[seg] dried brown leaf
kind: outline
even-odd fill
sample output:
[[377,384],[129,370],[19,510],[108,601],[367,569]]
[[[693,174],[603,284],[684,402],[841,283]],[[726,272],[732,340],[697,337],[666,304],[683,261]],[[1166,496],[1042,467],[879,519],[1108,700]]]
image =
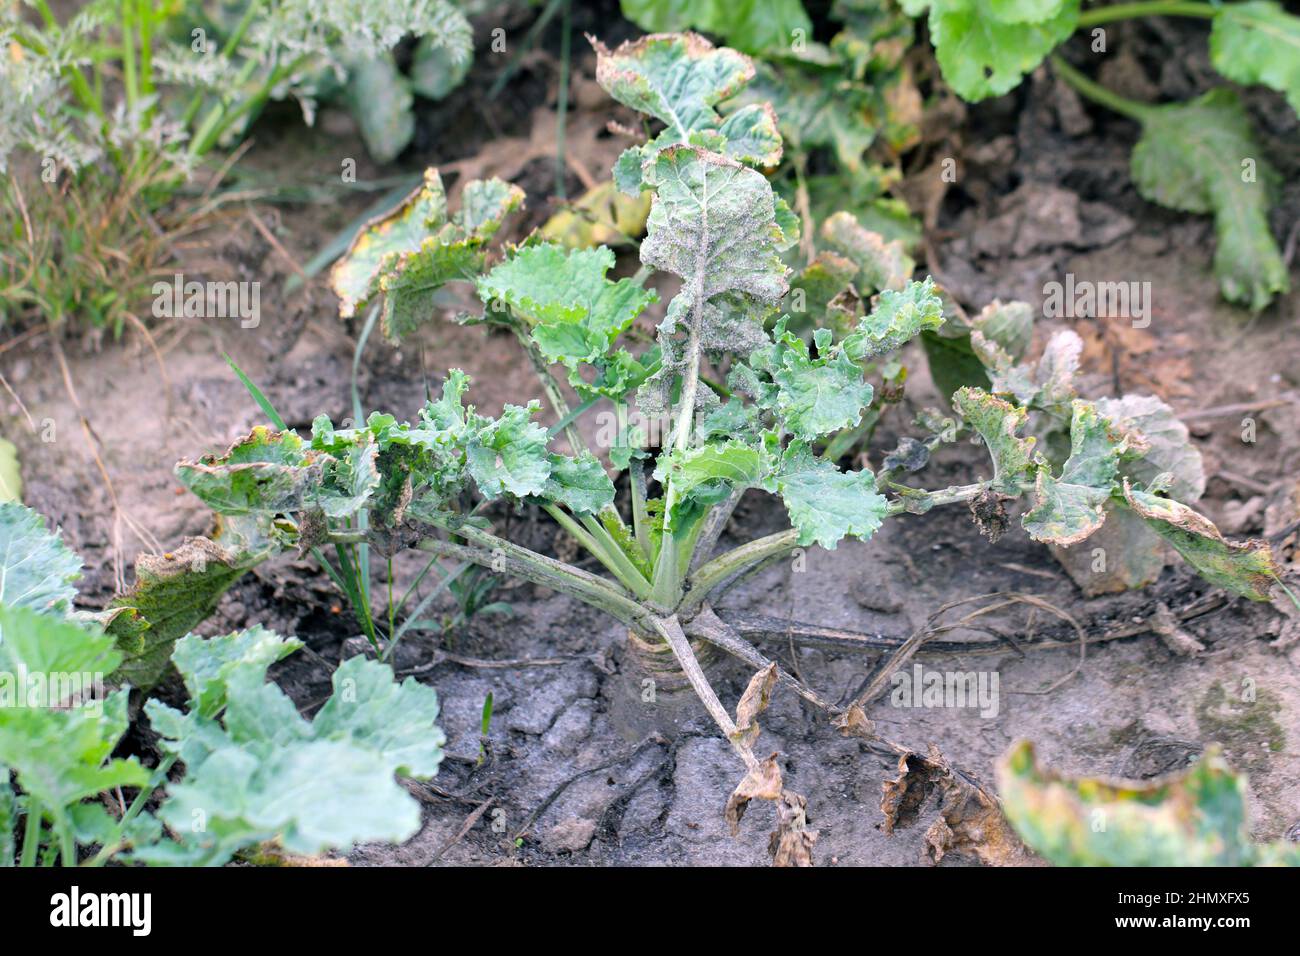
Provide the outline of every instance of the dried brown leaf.
[[783,784],[781,772],[777,762],[777,754],[774,753],[748,772],[730,796],[726,804],[725,815],[732,836],[739,835],[739,823],[752,799],[778,800],[783,792]]
[[936,864],[949,852],[972,853],[986,866],[1024,865],[1032,860],[1003,814],[998,799],[974,777],[953,766],[932,743],[926,755],[913,752],[900,756],[898,776],[882,785],[882,809],[885,833],[914,824],[932,794],[938,796],[938,816],[926,832],[926,856]]
[[745,747],[751,747],[757,740],[761,731],[757,719],[769,706],[771,691],[777,679],[777,665],[772,663],[753,675],[737,706],[736,713],[736,732],[733,738]]
[[769,837],[769,850],[775,867],[810,867],[814,865],[812,849],[818,837],[818,831],[807,828],[806,801],[802,795],[789,791],[784,791],[776,805],[777,827]]

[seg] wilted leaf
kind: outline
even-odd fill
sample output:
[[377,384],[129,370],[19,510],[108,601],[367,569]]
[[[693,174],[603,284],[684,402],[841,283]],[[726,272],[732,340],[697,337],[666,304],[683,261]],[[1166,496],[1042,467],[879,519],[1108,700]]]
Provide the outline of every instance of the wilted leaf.
[[321,482],[325,458],[304,447],[302,440],[292,431],[278,432],[264,426],[256,426],[249,435],[234,442],[223,454],[204,456],[196,461],[183,460],[176,465],[175,474],[182,484],[216,512],[231,516],[249,516],[268,519],[272,515],[296,510]]
[[811,850],[818,839],[818,832],[807,827],[805,797],[785,790],[776,805],[777,828],[769,837],[769,851],[775,868],[815,866]]
[[539,230],[541,238],[572,248],[588,248],[603,245],[625,244],[643,234],[651,203],[651,195],[639,192],[635,197],[619,191],[614,181],[602,181],[587,191],[570,205],[551,216]]
[[925,854],[936,864],[949,852],[972,853],[984,864],[993,866],[1022,865],[1029,862],[1023,846],[1005,817],[997,798],[974,777],[950,763],[932,743],[926,755],[910,752],[900,756],[897,777],[882,784],[881,809],[886,833],[913,825],[932,795],[937,793],[937,817],[927,831]]
[[1066,866],[1222,866],[1249,865],[1267,858],[1273,848],[1254,846],[1249,839],[1245,778],[1234,774],[1214,747],[1187,771],[1145,781],[1091,778],[1069,778],[1038,767],[1032,745],[1023,741],[1011,749],[999,764],[998,779],[1007,814],[1029,846],[1055,864]]
[[359,232],[344,255],[330,271],[330,284],[340,301],[340,317],[352,317],[374,294],[381,264],[385,257],[413,251],[419,248],[423,240],[447,221],[447,201],[440,175],[434,167],[425,171],[424,182],[392,212],[375,218]]
[[1157,580],[1166,564],[1168,551],[1161,539],[1142,519],[1113,497],[1103,504],[1103,525],[1089,536],[1086,542],[1072,547],[1050,546],[1053,554],[1085,596],[1090,597],[1142,587]]
[[971,428],[980,435],[993,461],[995,474],[989,486],[1000,493],[1018,497],[1021,492],[1021,484],[1030,477],[1033,461],[1032,454],[1035,438],[1020,438],[1016,433],[1025,422],[1027,414],[1024,410],[978,389],[962,388],[953,395],[953,406]]
[[1126,479],[1123,484],[1123,495],[1128,504],[1206,580],[1235,594],[1257,601],[1267,601],[1278,574],[1271,550],[1266,541],[1256,539],[1240,544],[1226,541],[1212,522],[1187,506],[1175,501],[1131,488]]
[[727,800],[725,815],[732,836],[738,835],[740,821],[752,799],[778,800],[783,792],[782,775],[775,752],[748,772]]
[[757,740],[761,731],[757,719],[767,708],[772,690],[777,678],[777,665],[773,663],[753,674],[736,707],[736,734],[733,740],[751,748]]
[[1029,349],[1032,339],[1034,312],[1026,302],[1015,301],[1004,303],[996,299],[970,320],[971,328],[980,332],[987,340],[997,343],[1013,361],[1020,361]]
[[1124,475],[1145,486],[1161,475],[1169,475],[1168,488],[1172,496],[1183,501],[1196,501],[1204,491],[1206,479],[1201,454],[1191,442],[1188,430],[1166,403],[1155,396],[1127,395],[1119,399],[1105,398],[1095,401],[1099,413],[1113,423],[1120,432],[1128,437],[1130,446],[1139,452],[1137,457],[1123,463],[1121,470]]
[[822,237],[837,250],[855,264],[857,270],[854,281],[859,292],[864,296],[883,290],[902,291],[911,278],[916,263],[907,254],[904,244],[900,240],[887,241],[880,234],[863,228],[853,216],[846,212],[837,212],[824,222],[821,229]]
[[114,598],[109,605],[110,610],[123,609],[111,619],[105,629],[125,658],[118,675],[133,686],[146,690],[151,689],[162,676],[170,660],[175,642],[212,614],[225,591],[249,569],[266,558],[268,553],[232,552],[216,542],[203,538],[189,538],[176,550],[163,555],[142,555],[137,559],[135,585],[124,594]]
[[1111,423],[1099,414],[1095,405],[1075,399],[1070,430],[1071,452],[1058,477],[1053,477],[1045,464],[1040,466],[1033,495],[1033,507],[1022,518],[1022,524],[1035,540],[1065,546],[1082,541],[1103,524],[1104,514],[1102,506],[1118,485],[1120,458],[1128,448],[1127,439],[1117,433]]
[[73,584],[81,575],[82,561],[63,542],[59,534],[48,531],[41,515],[17,502],[0,501],[0,606],[25,607],[62,616],[68,613],[77,592]]
[[524,193],[520,188],[496,179],[467,182],[461,197],[461,210],[449,219],[446,197],[438,171],[432,167],[425,171],[425,183],[393,211],[372,221],[357,234],[350,247],[331,271],[331,286],[340,299],[340,316],[349,318],[381,292],[384,296],[382,323],[386,336],[396,341],[428,320],[434,313],[433,295],[450,281],[473,281],[482,269],[484,258],[483,244],[494,235],[507,215],[523,205]]

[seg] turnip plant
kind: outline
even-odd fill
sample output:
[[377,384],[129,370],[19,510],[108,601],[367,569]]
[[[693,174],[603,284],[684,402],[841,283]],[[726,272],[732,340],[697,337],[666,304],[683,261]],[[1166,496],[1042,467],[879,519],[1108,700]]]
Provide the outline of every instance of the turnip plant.
[[[990,390],[963,387],[951,399],[958,418],[938,422],[918,443],[931,448],[962,435],[979,436],[991,456],[991,476],[962,486],[928,489],[901,484],[908,463],[844,471],[825,452],[835,436],[858,425],[876,390],[866,374],[922,332],[943,324],[943,304],[932,280],[898,282],[848,321],[792,309],[788,272],[780,254],[798,241],[799,224],[759,169],[778,160],[782,146],[771,107],[760,103],[724,118],[713,108],[753,75],[748,58],[689,34],[651,36],[599,54],[598,79],[614,98],[643,112],[663,129],[622,156],[613,173],[624,188],[650,191],[652,204],[635,277],[610,279],[616,256],[607,248],[568,249],[533,238],[495,253],[491,237],[523,196],[502,182],[469,182],[453,216],[436,172],[398,209],[364,229],[332,275],[344,316],[369,308],[390,338],[401,338],[437,314],[436,293],[448,283],[471,283],[485,309],[463,319],[508,329],[530,360],[554,423],[543,425],[541,401],[508,404],[494,417],[466,402],[471,379],[456,368],[409,422],[379,411],[348,428],[317,417],[310,437],[262,426],[221,454],[178,464],[178,478],[223,517],[218,546],[232,563],[285,548],[365,545],[385,555],[408,547],[515,576],[573,597],[621,622],[648,661],[670,657],[748,767],[731,809],[758,795],[778,802],[778,812],[801,817],[802,802],[781,789],[779,769],[753,755],[757,716],[778,680],[865,737],[874,736],[859,708],[838,708],[764,657],[712,610],[719,597],[738,580],[802,548],[870,538],[886,519],[965,503],[990,537],[1007,527],[1006,502],[1026,498],[1022,527],[1037,541],[1066,545],[1086,539],[1116,509],[1151,527],[1212,583],[1250,599],[1265,600],[1276,573],[1266,544],[1230,544],[1203,516],[1168,496],[1168,436],[1147,426],[1163,421],[1077,398],[1069,383],[1073,359],[1067,345],[1052,345],[1036,368],[1018,365],[1006,351],[1006,323],[987,323],[978,340],[994,381]],[[597,575],[497,535],[479,505],[499,499],[540,508],[605,572]],[[634,403],[641,419],[666,422],[658,448],[627,439],[607,448],[589,448],[575,422],[604,401],[623,422]],[[741,495],[760,490],[781,503],[790,528],[717,552],[720,538]],[[705,644],[718,645],[759,670],[734,717],[719,699],[696,653]],[[656,275],[680,281],[649,347],[638,349],[628,331],[659,295],[647,285]],[[1030,416],[1051,415],[1068,451],[1050,461],[1023,430]]]

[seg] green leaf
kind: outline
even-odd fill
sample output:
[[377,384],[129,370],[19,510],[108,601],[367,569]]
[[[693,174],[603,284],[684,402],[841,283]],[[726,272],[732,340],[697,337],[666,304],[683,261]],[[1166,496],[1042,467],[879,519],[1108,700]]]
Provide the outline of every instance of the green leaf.
[[390,163],[410,144],[415,128],[415,117],[412,109],[413,99],[409,83],[397,68],[390,51],[374,57],[353,60],[348,63],[348,79],[343,96],[356,123],[370,155],[377,163]]
[[668,33],[689,29],[697,29],[720,36],[728,43],[751,53],[760,53],[771,50],[787,50],[798,36],[811,39],[812,26],[800,0],[699,0],[621,0],[621,9],[624,16],[648,32]]
[[157,864],[222,865],[241,848],[274,839],[291,853],[312,854],[369,840],[403,841],[419,829],[419,805],[393,780],[396,772],[425,778],[437,772],[445,738],[434,722],[438,712],[437,693],[409,679],[398,686],[389,666],[357,657],[342,664],[333,676],[334,694],[310,724],[301,718],[291,700],[276,685],[264,683],[267,664],[294,645],[267,633],[244,633],[220,643],[186,638],[187,671],[205,678],[186,683],[210,691],[223,683],[227,704],[223,726],[209,714],[214,696],[185,715],[153,700],[145,707],[167,750],[181,755],[186,765],[185,779],[168,787],[168,797],[158,814],[180,842],[137,850],[136,859]]
[[1075,29],[1079,11],[1079,0],[932,0],[928,3],[914,1],[903,4],[907,12],[916,16],[928,5],[930,34],[945,81],[965,100],[974,102],[1010,91]]
[[16,849],[15,840],[15,830],[18,818],[18,803],[10,779],[10,769],[0,763],[0,869],[14,866]]
[[73,584],[81,575],[82,561],[63,542],[59,534],[48,531],[41,515],[18,502],[0,502],[0,605],[29,607],[35,610],[66,616],[77,593]]
[[924,331],[938,329],[944,322],[941,299],[935,292],[933,280],[927,277],[923,282],[909,281],[902,291],[887,290],[880,293],[875,307],[871,313],[859,319],[857,326],[842,342],[844,351],[856,362],[861,362],[896,350]]
[[1217,7],[1209,40],[1211,60],[1216,69],[1227,78],[1242,84],[1261,83],[1284,94],[1293,110],[1300,114],[1300,18],[1284,11],[1281,5],[1270,0],[1251,0],[1251,2],[1225,4]]
[[371,442],[348,450],[346,454],[326,469],[324,479],[313,497],[313,501],[328,517],[340,519],[353,517],[364,508],[380,484],[380,476],[376,462],[379,446]]
[[838,212],[824,222],[821,232],[824,239],[856,265],[857,269],[854,279],[858,292],[864,297],[880,290],[903,291],[915,268],[915,262],[907,255],[903,242],[896,240],[888,242],[878,233],[863,228],[853,216],[846,212]]
[[1125,481],[1122,488],[1125,501],[1206,580],[1235,594],[1257,601],[1269,601],[1273,584],[1278,579],[1278,570],[1268,543],[1257,539],[1241,544],[1226,541],[1212,522],[1186,505],[1145,491],[1135,490]]
[[1031,848],[1059,866],[1163,866],[1190,867],[1251,865],[1275,855],[1277,847],[1256,847],[1250,840],[1245,777],[1232,773],[1217,747],[1211,747],[1190,769],[1163,777],[1138,781],[1097,778],[1072,778],[1040,768],[1031,744],[1021,741],[1004,756],[998,766],[999,793],[1008,819]]
[[500,420],[491,420],[477,429],[467,446],[467,468],[482,494],[490,499],[509,494],[519,497],[544,494],[550,471],[546,429],[530,419],[540,408],[540,403],[534,401],[525,407],[505,404]]
[[1188,102],[1142,109],[1143,134],[1132,154],[1132,176],[1143,197],[1173,210],[1214,214],[1217,241],[1213,266],[1224,298],[1259,312],[1278,294],[1290,290],[1287,270],[1269,228],[1268,211],[1276,174],[1266,162],[1235,92],[1221,87]]
[[[583,398],[604,394],[617,398],[626,392],[626,376],[618,374],[623,356],[610,356],[612,345],[646,307],[657,300],[657,295],[626,278],[614,282],[604,277],[615,261],[614,252],[602,246],[590,249],[568,249],[559,245],[545,243],[521,248],[478,281],[479,297],[493,308],[502,303],[529,326],[531,336],[545,360],[565,365],[570,383]],[[583,377],[584,366],[596,366],[603,375],[594,383]],[[612,379],[612,392],[605,379]]]
[[99,687],[121,660],[110,637],[87,631],[71,623],[26,607],[0,605],[0,764],[15,772],[19,786],[59,822],[66,822],[69,806],[118,786],[143,786],[150,774],[136,759],[110,759],[127,726],[127,690],[117,691],[103,699],[68,698],[69,692],[87,692],[86,680]]
[[992,386],[984,366],[971,347],[971,336],[969,331],[961,331],[957,325],[949,325],[944,328],[950,335],[937,332],[923,332],[920,337],[931,375],[940,394],[949,399],[959,388],[968,387],[987,389]]
[[[184,841],[177,845],[164,844],[135,852],[135,858],[147,863],[218,866],[228,862],[238,849],[275,839],[289,852],[310,856],[332,848],[349,849],[358,842],[378,841],[403,842],[420,828],[419,806],[393,779],[391,767],[382,755],[335,740],[304,741],[255,753],[236,746],[222,747],[178,784],[172,785],[158,817]],[[195,830],[195,821],[203,821],[203,830]]]
[[435,724],[439,712],[438,693],[410,677],[398,685],[389,666],[357,656],[339,665],[332,678],[333,694],[311,723],[313,739],[341,741],[381,754],[397,774],[426,780],[435,775],[442,760],[445,735]]
[[485,241],[495,235],[508,215],[522,208],[526,195],[521,188],[495,177],[487,180],[474,180],[467,183],[462,191],[460,211],[453,217],[454,224],[458,226],[466,236]]
[[808,345],[796,336],[785,333],[780,367],[773,372],[773,379],[778,387],[775,409],[785,429],[796,438],[808,441],[859,424],[862,410],[870,405],[873,395],[873,387],[864,380],[862,369],[843,350],[835,349],[810,360]]
[[887,513],[887,500],[876,492],[874,477],[870,471],[841,472],[830,462],[816,458],[809,447],[801,441],[793,441],[783,452],[779,467],[767,483],[770,490],[780,494],[788,510],[791,524],[799,533],[799,545],[804,546],[816,543],[832,551],[844,536],[853,536],[865,540],[878,529]]
[[560,504],[576,514],[596,514],[613,503],[615,494],[614,486],[600,462],[588,451],[575,458],[549,454],[550,470],[543,492],[543,497]]
[[285,639],[258,624],[250,628],[223,636],[206,638],[191,634],[177,641],[172,658],[185,683],[192,710],[204,718],[214,717],[225,707],[229,680],[235,670],[251,670],[260,681],[264,680],[268,668],[304,645],[296,639]]
[[426,35],[417,45],[413,54],[410,72],[411,87],[416,94],[429,99],[442,100],[462,84],[472,64],[472,58],[468,56],[458,56]]
[[714,107],[737,93],[754,75],[754,66],[747,56],[728,48],[715,49],[709,41],[693,33],[669,35],[657,34],[624,43],[612,52],[597,41],[597,81],[616,100],[665,124],[666,128],[649,143],[626,150],[615,166],[615,178],[622,192],[634,194],[644,187],[643,168],[663,149],[676,145],[700,146],[726,155],[731,159],[760,166],[777,166],[782,154],[782,144],[772,107],[755,103],[724,120]]
[[640,390],[641,411],[647,414],[666,403],[665,387],[693,356],[683,356],[678,333],[683,331],[703,349],[745,354],[770,342],[761,325],[787,291],[786,270],[777,249],[782,234],[775,220],[775,197],[762,174],[718,155],[684,146],[663,150],[644,169],[656,192],[641,249],[642,262],[683,278],[683,287],[670,304],[658,331],[662,357],[662,371]]
[[1094,404],[1075,399],[1070,429],[1071,451],[1059,477],[1053,477],[1046,463],[1040,465],[1033,494],[1033,507],[1022,516],[1022,524],[1034,540],[1065,546],[1084,540],[1104,523],[1103,505],[1118,485],[1120,457],[1129,449],[1127,438],[1119,434],[1112,423],[1100,415]]
[[1027,414],[1025,410],[995,397],[980,389],[966,387],[959,390],[952,396],[954,408],[982,438],[994,464],[994,477],[989,486],[995,491],[1018,497],[1021,492],[1021,484],[1029,478],[1033,467],[1032,451],[1035,441],[1034,437],[1022,438],[1015,433],[1026,422]]
[[761,450],[738,441],[712,442],[682,451],[675,451],[659,456],[654,476],[661,483],[671,482],[678,501],[673,513],[666,517],[664,532],[670,532],[678,526],[681,509],[688,503],[711,503],[720,500],[734,489],[742,489],[760,484],[765,472],[765,459]]

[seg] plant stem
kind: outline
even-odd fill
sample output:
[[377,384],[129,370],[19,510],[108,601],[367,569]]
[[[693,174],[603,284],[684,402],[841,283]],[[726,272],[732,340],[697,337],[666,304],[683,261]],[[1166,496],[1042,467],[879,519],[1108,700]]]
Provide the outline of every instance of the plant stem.
[[511,325],[512,330],[523,348],[552,408],[559,420],[555,428],[562,428],[574,455],[580,454],[588,449],[576,427],[576,414],[572,412],[560,386],[559,382],[551,372],[543,356],[527,330],[517,318]]
[[647,491],[644,464],[640,459],[633,458],[629,464],[629,481],[631,492],[634,536],[647,562],[653,562],[654,558],[651,535],[651,521],[647,506]]
[[710,593],[718,586],[734,575],[741,573],[747,568],[771,557],[793,549],[798,545],[798,531],[793,528],[745,543],[700,566],[698,570],[687,579],[687,593],[677,612],[687,620],[707,601]]
[[64,821],[58,828],[60,843],[60,851],[61,865],[65,867],[77,866],[76,845],[70,823]]
[[473,526],[465,525],[450,532],[466,538],[474,546],[468,547],[434,538],[424,540],[417,544],[418,549],[471,562],[501,573],[507,573],[569,595],[609,614],[627,626],[647,628],[646,621],[654,612],[635,601],[616,585],[602,578],[514,544]]
[[1196,2],[1175,2],[1175,0],[1146,0],[1146,2],[1123,3],[1094,9],[1081,13],[1076,24],[1080,29],[1125,19],[1147,16],[1160,16],[1169,15],[1204,18],[1214,18],[1219,10],[1211,4]]
[[1060,55],[1051,55],[1050,60],[1053,68],[1068,84],[1085,97],[1118,113],[1143,123],[1153,108],[1122,97],[1086,77],[1071,66]]
[[33,867],[36,861],[39,848],[41,828],[43,812],[39,803],[29,796],[27,810],[27,818],[24,833],[23,848],[19,863],[20,867]]
[[650,586],[622,552],[620,548],[599,525],[593,522],[580,524],[555,504],[544,504],[543,509],[570,534],[629,590],[642,600],[650,598]]
[[667,642],[689,682],[714,720],[743,761],[749,770],[757,769],[758,762],[750,748],[740,739],[734,722],[709,683],[676,616],[652,619],[653,628]]

